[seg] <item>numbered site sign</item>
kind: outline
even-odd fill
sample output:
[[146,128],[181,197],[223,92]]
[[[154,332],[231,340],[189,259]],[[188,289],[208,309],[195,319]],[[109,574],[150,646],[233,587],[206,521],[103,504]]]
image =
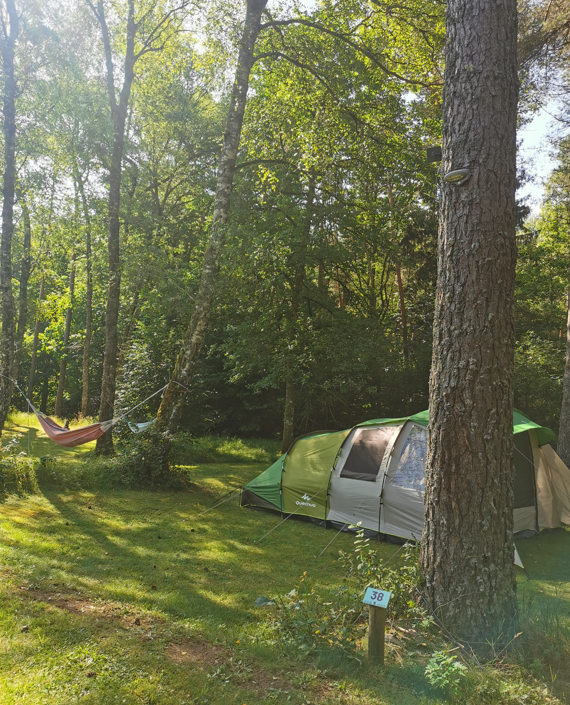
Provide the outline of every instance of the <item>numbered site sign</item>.
[[392,594],[388,591],[376,588],[369,587],[366,591],[363,599],[363,603],[382,608],[387,608],[391,595]]

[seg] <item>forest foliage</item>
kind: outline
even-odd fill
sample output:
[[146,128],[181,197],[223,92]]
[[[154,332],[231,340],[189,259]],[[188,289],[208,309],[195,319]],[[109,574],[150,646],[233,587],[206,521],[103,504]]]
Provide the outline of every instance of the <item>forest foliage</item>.
[[[294,386],[295,433],[345,427],[367,418],[404,415],[426,409],[435,288],[438,193],[438,165],[427,162],[425,149],[440,140],[445,6],[441,0],[409,0],[402,2],[346,0],[314,4],[276,3],[268,5],[257,44],[233,187],[231,210],[216,303],[180,425],[190,433],[274,437],[281,435],[287,380]],[[19,384],[43,412],[54,413],[62,368],[66,371],[59,412],[66,418],[95,415],[100,407],[108,285],[108,195],[113,139],[106,58],[94,9],[105,8],[117,92],[124,81],[123,61],[128,44],[128,6],[134,6],[139,51],[126,115],[120,200],[120,297],[115,415],[137,404],[168,382],[193,310],[212,213],[217,168],[245,7],[220,0],[194,4],[164,0],[137,0],[133,3],[19,0],[20,32],[15,45],[17,166],[12,286],[16,312],[27,261],[30,270],[17,373]],[[520,225],[519,238],[515,404],[538,422],[557,429],[564,367],[568,265],[568,191],[561,176],[554,177],[542,213]],[[523,115],[536,107],[548,52],[562,52],[559,34],[547,35],[529,10],[521,23]],[[155,415],[160,396],[139,408],[132,420],[143,421]],[[12,403],[23,411],[26,402],[16,394]],[[144,41],[156,30],[151,49],[144,51]],[[85,355],[87,318],[93,327]],[[569,146],[560,142],[561,165]]]

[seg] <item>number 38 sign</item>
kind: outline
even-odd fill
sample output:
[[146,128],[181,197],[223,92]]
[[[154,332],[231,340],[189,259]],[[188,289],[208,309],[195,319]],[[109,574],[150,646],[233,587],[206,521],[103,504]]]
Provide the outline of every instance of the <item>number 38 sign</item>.
[[369,587],[366,591],[363,599],[363,603],[378,607],[387,608],[391,595],[392,594],[388,591],[375,588]]

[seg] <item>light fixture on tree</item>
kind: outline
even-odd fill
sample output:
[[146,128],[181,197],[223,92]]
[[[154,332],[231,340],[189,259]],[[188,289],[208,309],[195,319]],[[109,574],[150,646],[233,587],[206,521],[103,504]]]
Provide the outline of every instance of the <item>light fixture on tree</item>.
[[454,185],[461,185],[467,182],[471,176],[470,170],[466,168],[450,171],[444,177],[444,181],[445,181]]

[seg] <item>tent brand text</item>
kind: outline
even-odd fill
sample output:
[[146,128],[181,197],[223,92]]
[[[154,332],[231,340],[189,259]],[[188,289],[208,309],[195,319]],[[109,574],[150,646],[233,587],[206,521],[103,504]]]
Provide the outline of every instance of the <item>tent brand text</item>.
[[304,501],[296,501],[296,505],[301,506],[306,506],[314,508],[316,507],[316,504],[312,504],[309,500],[313,499],[305,493],[302,497],[303,500],[306,500]]

